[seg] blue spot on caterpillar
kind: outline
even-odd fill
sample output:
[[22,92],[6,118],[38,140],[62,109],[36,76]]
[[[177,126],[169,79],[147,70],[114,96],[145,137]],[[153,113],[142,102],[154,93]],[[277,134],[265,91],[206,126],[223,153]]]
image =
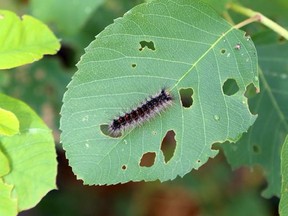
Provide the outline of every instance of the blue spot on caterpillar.
[[121,133],[130,128],[130,129],[143,124],[145,122],[151,119],[161,112],[169,106],[172,105],[172,101],[173,99],[170,93],[164,88],[159,92],[159,93],[151,97],[143,102],[137,107],[113,120],[112,121],[109,125],[108,128],[110,134],[114,136],[119,136]]

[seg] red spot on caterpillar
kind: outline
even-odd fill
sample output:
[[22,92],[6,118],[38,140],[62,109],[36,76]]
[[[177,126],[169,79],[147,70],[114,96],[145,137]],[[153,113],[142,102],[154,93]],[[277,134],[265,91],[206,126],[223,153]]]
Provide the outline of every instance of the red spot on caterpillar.
[[172,104],[172,99],[173,99],[169,92],[165,89],[163,88],[159,93],[147,99],[143,102],[137,107],[128,112],[123,115],[116,118],[109,124],[109,133],[114,136],[118,136],[122,132],[130,128],[133,128],[140,125],[154,117],[157,113],[158,114]]

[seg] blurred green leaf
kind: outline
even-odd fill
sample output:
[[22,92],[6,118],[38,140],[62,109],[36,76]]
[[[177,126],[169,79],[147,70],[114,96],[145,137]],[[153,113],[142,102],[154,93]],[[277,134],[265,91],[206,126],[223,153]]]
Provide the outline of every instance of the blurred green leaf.
[[284,216],[288,215],[288,136],[286,136],[286,138],[282,148],[281,157],[281,171],[282,179],[281,196],[279,210],[280,216]]
[[[257,65],[257,54],[253,43],[242,31],[236,30],[220,17],[209,7],[204,4],[188,0],[181,0],[177,2],[160,0],[137,6],[104,30],[89,46],[78,64],[79,71],[75,74],[65,94],[61,123],[63,147],[75,174],[87,184],[115,184],[120,182],[161,179],[161,181],[173,179],[178,175],[183,176],[192,169],[196,169],[207,161],[209,157],[213,157],[219,152],[210,148],[214,142],[235,141],[242,135],[255,120],[255,116],[250,114],[244,93],[247,86],[252,83],[258,88]],[[173,105],[164,113],[135,130],[127,131],[123,137],[114,138],[106,135],[99,129],[101,125],[108,123],[124,109],[128,110],[135,107],[146,98],[156,93],[165,86],[170,91],[174,99]],[[161,142],[169,130],[175,131],[176,148],[173,156],[169,162],[165,163],[163,153],[160,148]],[[193,105],[189,108],[183,108],[180,100],[179,91],[184,88],[193,88]],[[230,96],[223,94],[222,86],[227,79],[234,79],[239,88],[238,92]],[[144,167],[139,165],[143,154],[153,152],[156,156],[152,167]],[[242,49],[234,49],[239,42]]]
[[235,168],[245,165],[252,166],[259,163],[263,168],[268,181],[268,187],[263,193],[264,197],[280,196],[280,187],[281,183],[280,172],[280,157],[281,147],[288,132],[288,111],[287,107],[288,95],[288,87],[287,83],[288,79],[288,64],[287,60],[288,52],[288,43],[282,44],[275,43],[266,45],[264,44],[257,46],[257,49],[259,57],[259,63],[261,67],[260,79],[262,87],[259,95],[249,100],[250,107],[253,113],[258,113],[258,117],[254,125],[249,130],[247,134],[244,134],[240,141],[236,144],[228,145],[223,146],[227,157],[230,164]]
[[10,79],[10,75],[7,73],[3,73],[1,70],[0,77],[0,92],[3,92],[3,88],[7,87],[8,86],[9,86]]
[[14,113],[4,109],[0,108],[0,136],[3,135],[10,136],[19,133],[19,122],[17,118],[14,114]]
[[[143,2],[143,0],[132,0],[134,1],[128,0],[105,0],[105,3],[100,5],[89,18],[85,24],[77,34],[69,35],[65,35],[63,38],[63,46],[65,43],[73,48],[76,53],[77,61],[84,53],[84,49],[95,39],[95,35],[99,34],[105,27],[113,23],[113,20],[117,18],[122,16],[129,10],[135,6]],[[76,63],[72,65],[74,65],[78,62],[74,62]]]
[[2,179],[0,177],[0,215],[3,216],[16,216],[17,214],[17,200],[12,198],[11,195],[12,189],[13,191],[13,186],[9,185],[4,183]]
[[64,32],[66,34],[73,34],[77,33],[89,18],[94,11],[104,0],[86,0],[83,4],[83,0],[72,0],[74,1],[67,0],[63,0],[60,2],[57,0],[48,0],[46,1],[32,0],[31,3],[32,14],[46,23],[49,23],[57,26],[60,32]]
[[[219,212],[218,213],[217,215],[222,216],[232,216],[230,215],[237,216],[249,215],[254,216],[270,216],[268,209],[262,199],[261,201],[258,194],[257,191],[250,192],[252,191],[247,191],[244,193],[240,193],[238,194],[232,199],[227,203],[226,204],[226,208]],[[215,209],[217,209],[216,206]]]
[[9,173],[10,169],[9,164],[9,162],[7,158],[0,149],[0,178],[5,175]]
[[[65,68],[58,59],[52,58],[45,58],[28,66],[24,70],[21,68],[15,68],[12,73],[9,71],[2,73],[10,75],[9,84],[3,89],[6,94],[19,98],[24,101],[32,107],[37,113],[41,113],[45,119],[45,108],[51,108],[57,117],[61,107],[62,103],[61,101],[67,85],[71,79],[72,73],[73,75],[73,70]],[[56,121],[59,122],[59,117]]]
[[20,122],[20,134],[9,137],[0,137],[0,148],[9,160],[11,171],[6,175],[2,177],[5,184],[14,185],[11,197],[17,200],[17,206],[18,212],[35,206],[46,193],[56,187],[55,185],[57,169],[57,165],[55,147],[51,132],[38,116],[27,105],[20,101],[1,94],[0,95],[1,106],[5,109],[10,110],[16,115]]
[[0,215],[10,216],[17,215],[17,204],[16,200],[11,198],[11,192],[13,188],[13,186],[12,185],[8,185],[3,182],[2,177],[3,176],[9,173],[10,169],[9,164],[9,162],[7,158],[0,149]]
[[21,20],[17,15],[11,12],[3,10],[0,10],[0,30],[1,28],[0,37],[0,69],[6,69],[15,67],[33,62],[40,59],[45,54],[55,54],[58,49],[59,51],[60,45],[58,40],[48,28],[47,26],[36,19],[30,16],[24,15]]

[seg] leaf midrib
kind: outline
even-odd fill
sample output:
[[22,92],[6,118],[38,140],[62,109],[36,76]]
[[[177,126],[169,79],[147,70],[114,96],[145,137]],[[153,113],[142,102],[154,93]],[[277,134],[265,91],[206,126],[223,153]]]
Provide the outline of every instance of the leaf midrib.
[[176,83],[170,90],[171,91],[176,87],[177,87],[182,80],[188,75],[189,75],[189,74],[198,64],[218,43],[221,39],[222,39],[230,32],[235,28],[233,26],[224,33],[213,43],[211,45],[198,59],[183,75],[183,76],[179,78],[179,79]]

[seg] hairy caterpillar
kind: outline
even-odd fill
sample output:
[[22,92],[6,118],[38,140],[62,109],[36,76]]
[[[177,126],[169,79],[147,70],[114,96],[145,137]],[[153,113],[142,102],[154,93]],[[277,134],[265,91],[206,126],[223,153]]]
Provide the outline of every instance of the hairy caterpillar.
[[172,104],[173,99],[170,93],[164,88],[162,88],[160,92],[153,96],[147,99],[138,106],[130,111],[122,115],[117,118],[113,119],[108,128],[110,134],[116,136],[120,135],[121,133],[127,129],[136,127],[143,124],[145,122],[146,122],[154,117],[165,109]]

